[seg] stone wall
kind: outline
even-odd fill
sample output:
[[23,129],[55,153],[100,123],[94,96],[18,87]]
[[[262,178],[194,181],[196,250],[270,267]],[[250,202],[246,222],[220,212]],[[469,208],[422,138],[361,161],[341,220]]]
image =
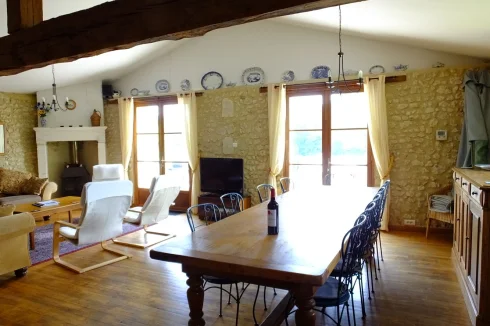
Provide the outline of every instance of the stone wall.
[[[252,204],[260,203],[255,188],[259,184],[268,182],[269,157],[267,95],[259,92],[259,87],[240,87],[228,88],[204,92],[202,96],[197,98],[198,116],[198,140],[201,157],[217,157],[240,158],[244,159],[244,179],[245,195],[252,195]],[[234,150],[233,154],[223,154],[223,141],[224,137],[231,137],[238,145]],[[232,101],[234,105],[234,113],[232,117],[222,117],[222,104],[224,98]]]
[[118,103],[106,103],[104,106],[104,122],[107,127],[106,132],[106,159],[108,164],[122,163],[121,149],[120,144],[119,122],[119,118]]
[[36,99],[35,95],[23,94],[0,93],[0,122],[4,124],[5,128],[5,140],[6,138],[5,155],[0,155],[0,167],[29,172],[37,174],[37,151],[35,137],[35,133],[33,128],[37,126],[37,117],[35,109]]
[[[427,208],[426,199],[428,193],[451,183],[451,170],[455,165],[458,149],[463,116],[463,95],[462,80],[465,69],[444,68],[421,71],[407,72],[407,81],[402,83],[386,84],[386,92],[389,132],[389,141],[390,151],[395,155],[395,163],[392,170],[391,177],[392,184],[391,195],[390,225],[403,225],[406,218],[415,220],[417,226],[425,226],[425,216]],[[448,137],[447,141],[436,141],[435,134],[440,128],[448,131]]]

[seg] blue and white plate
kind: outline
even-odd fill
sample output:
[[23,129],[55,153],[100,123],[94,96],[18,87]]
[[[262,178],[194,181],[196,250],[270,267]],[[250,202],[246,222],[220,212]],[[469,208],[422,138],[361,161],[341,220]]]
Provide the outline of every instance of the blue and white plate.
[[288,70],[284,72],[281,78],[283,82],[290,82],[294,81],[295,77],[295,75],[293,71],[292,70]]
[[160,80],[156,83],[155,87],[157,91],[157,92],[162,93],[166,93],[170,91],[170,83],[166,80]]
[[408,65],[400,64],[396,66],[394,66],[395,71],[406,71],[408,69]]
[[242,80],[243,84],[248,85],[260,85],[264,83],[265,79],[265,74],[263,70],[261,68],[257,67],[253,67],[245,70],[242,75]]
[[312,69],[311,73],[311,77],[314,79],[324,79],[328,78],[328,73],[329,75],[330,68],[327,66],[321,65],[323,66],[317,66]]
[[187,79],[185,79],[181,81],[180,86],[182,91],[189,91],[191,87],[191,84],[189,80]]
[[206,73],[202,78],[201,83],[202,87],[206,90],[210,90],[217,89],[221,88],[223,84],[223,78],[221,74],[217,72],[213,71]]

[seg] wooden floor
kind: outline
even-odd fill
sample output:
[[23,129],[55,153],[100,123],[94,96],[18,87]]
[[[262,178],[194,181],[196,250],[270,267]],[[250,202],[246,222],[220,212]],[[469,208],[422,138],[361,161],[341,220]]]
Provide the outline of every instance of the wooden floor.
[[[133,255],[133,259],[127,260],[79,275],[73,273],[51,262],[44,263],[30,268],[27,276],[18,280],[10,274],[0,276],[0,325],[187,325],[186,276],[180,271],[180,265],[151,260],[148,256],[148,249],[142,250],[110,244]],[[450,259],[451,237],[435,234],[427,241],[423,234],[394,232],[383,235],[384,258],[372,301],[367,301],[367,319],[361,320],[359,297],[356,302],[357,325],[414,325],[469,326],[470,322]],[[223,303],[224,310],[222,319],[218,317],[219,301],[219,291],[211,290],[205,293],[204,313],[207,325],[234,325],[236,305]],[[77,264],[98,262],[110,256],[100,251],[100,247],[96,246],[64,256],[66,260]],[[252,308],[256,287],[249,286],[242,299],[239,325],[253,325]],[[179,234],[189,233],[185,216],[170,216],[158,229]],[[278,289],[278,295],[274,297],[271,289],[267,289],[267,306],[276,305],[286,292]],[[268,314],[263,309],[263,303],[260,298],[256,311],[260,322]],[[319,315],[317,319],[317,325],[334,325]],[[125,237],[135,241],[143,234],[139,231]],[[289,325],[295,325],[293,314],[289,319]],[[347,326],[347,318],[342,324]]]

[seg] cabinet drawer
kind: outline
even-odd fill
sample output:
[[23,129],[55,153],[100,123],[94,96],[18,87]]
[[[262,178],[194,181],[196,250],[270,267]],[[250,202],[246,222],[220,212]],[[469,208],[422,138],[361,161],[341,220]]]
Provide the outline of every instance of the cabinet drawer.
[[461,186],[461,184],[462,176],[455,172],[453,173],[453,177],[455,185],[460,186]]
[[472,184],[470,190],[471,188],[470,196],[478,202],[478,203],[483,204],[481,201],[481,190],[475,186],[473,185]]
[[463,189],[464,190],[468,193],[470,192],[470,185],[471,185],[469,181],[467,179],[463,178],[461,178],[461,186]]

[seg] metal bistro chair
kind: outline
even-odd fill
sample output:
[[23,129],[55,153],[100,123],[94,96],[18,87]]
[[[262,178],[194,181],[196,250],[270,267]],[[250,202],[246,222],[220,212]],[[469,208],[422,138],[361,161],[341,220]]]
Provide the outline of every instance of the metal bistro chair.
[[[377,280],[376,264],[375,253],[376,243],[378,238],[380,222],[382,211],[383,196],[383,192],[378,192],[371,203],[369,203],[364,212],[368,219],[367,224],[369,235],[369,240],[368,238],[369,245],[367,249],[364,254],[363,258],[366,265],[367,270],[368,284],[368,290],[369,300],[371,300],[371,293],[375,293],[374,289],[373,270],[376,276],[375,279]],[[369,279],[372,281],[370,285]]]
[[238,193],[228,193],[221,196],[220,197],[220,198],[224,212],[226,217],[228,217],[237,213],[243,211],[243,197]]
[[[318,288],[313,298],[315,301],[315,306],[314,310],[320,312],[332,320],[335,324],[340,326],[344,312],[346,312],[349,326],[350,325],[349,302],[349,298],[353,300],[350,289],[352,282],[352,271],[356,270],[359,262],[362,258],[365,244],[366,232],[366,223],[368,217],[363,214],[356,220],[355,226],[348,231],[343,237],[340,249],[341,255],[341,266],[337,277],[329,277],[323,286]],[[336,319],[329,315],[325,310],[330,307],[336,307]],[[285,321],[288,326],[287,315]],[[296,311],[294,310],[287,314],[288,315]]]
[[[349,289],[351,297],[353,315],[354,325],[356,325],[355,309],[354,302],[354,289],[357,283],[359,289],[362,312],[362,318],[364,319],[366,315],[365,308],[364,296],[363,275],[363,259],[359,258],[355,264],[351,266],[346,266],[341,258],[330,275],[331,277],[340,278],[343,272],[350,276],[350,287]],[[364,253],[370,249],[370,231],[369,220],[365,214],[363,214],[358,218],[354,224],[354,226],[358,225],[364,220],[365,220],[364,224],[361,230],[361,245],[363,249],[359,249]]]
[[269,184],[261,184],[256,187],[258,193],[259,199],[261,203],[267,200],[269,200],[270,196],[270,190],[273,189],[273,186]]
[[[238,282],[236,281],[207,275],[203,275],[203,280],[205,281],[203,286],[206,287],[207,283],[213,284],[203,290],[206,291],[212,289],[220,289],[220,306],[219,317],[222,317],[222,297],[223,291],[229,294],[228,304],[231,304],[231,298],[233,298],[237,304],[236,317],[236,325],[238,325],[239,310],[240,302],[241,297],[248,286],[248,285],[244,288],[240,292],[238,288]],[[199,209],[200,208],[203,210],[206,223],[210,217],[216,222],[221,221],[221,215],[219,207],[217,205],[210,203],[204,203],[189,207],[186,213],[191,232],[195,232],[196,229],[193,220],[193,216],[192,212],[195,208]],[[232,286],[235,285],[236,292],[236,296],[232,294]],[[228,290],[224,289],[222,285],[229,285],[230,289]]]
[[289,177],[284,177],[280,179],[280,184],[282,192],[283,193],[285,193],[289,191],[293,188],[294,185],[292,181]]
[[[381,228],[381,223],[383,216],[387,198],[389,195],[389,193],[391,182],[390,180],[387,180],[383,185],[380,190],[380,193],[382,190],[383,194],[383,197],[381,205],[380,220],[380,225],[379,225]],[[382,245],[381,238],[381,232],[378,232],[378,236],[379,246],[381,257],[381,261],[384,261]],[[378,257],[378,261],[379,263],[379,259]],[[379,269],[379,265],[378,263],[378,267]]]

